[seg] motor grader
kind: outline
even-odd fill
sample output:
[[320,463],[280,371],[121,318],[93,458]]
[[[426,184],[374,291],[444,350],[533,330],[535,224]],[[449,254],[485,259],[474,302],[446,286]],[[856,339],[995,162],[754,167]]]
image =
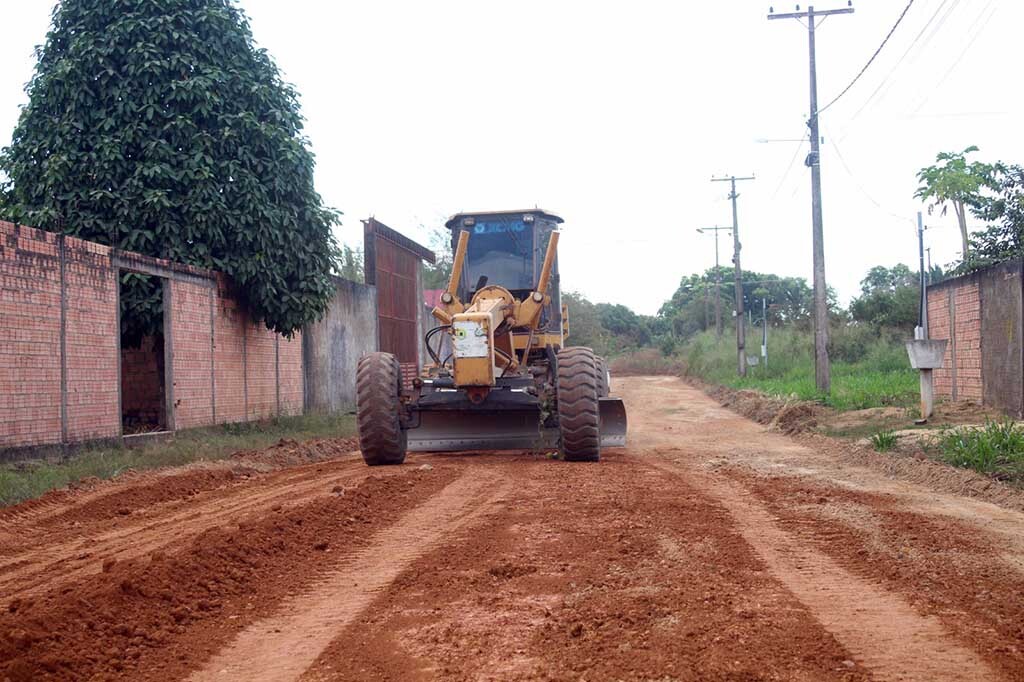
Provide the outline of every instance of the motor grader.
[[402,464],[408,451],[522,450],[558,450],[566,461],[599,461],[602,447],[625,446],[626,416],[622,400],[609,396],[610,379],[605,361],[588,348],[564,346],[570,334],[569,311],[561,302],[557,257],[560,217],[540,209],[456,214],[445,225],[451,231],[454,254],[450,280],[432,313],[438,324],[424,335],[424,344],[432,361],[412,383],[412,390],[404,389],[398,359],[388,352],[369,353],[360,359],[357,371],[357,424],[361,451],[367,465]]

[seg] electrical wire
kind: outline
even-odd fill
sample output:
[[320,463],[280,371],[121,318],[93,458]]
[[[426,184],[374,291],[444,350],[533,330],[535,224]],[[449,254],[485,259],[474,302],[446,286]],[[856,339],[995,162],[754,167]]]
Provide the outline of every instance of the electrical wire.
[[829,137],[831,147],[835,152],[842,166],[853,181],[855,185],[865,197],[880,211],[894,218],[907,221],[914,223],[913,219],[906,216],[902,216],[888,209],[878,202],[866,189],[853,172],[843,156],[841,151],[836,143],[834,138]]
[[943,86],[949,77],[960,63],[966,54],[984,31],[999,7],[993,7],[995,0],[990,0],[969,28],[968,33],[977,28],[973,35],[968,41],[964,48],[953,62],[933,89],[923,98],[918,106],[914,110],[911,115],[916,115],[927,103],[933,94]]
[[905,17],[915,0],[909,0],[895,23],[874,53],[861,70],[841,92],[827,104],[823,107],[819,107],[815,115],[819,115],[833,105],[849,91],[858,81],[878,56]]
[[789,175],[803,147],[803,145],[806,140],[802,140],[797,146],[793,156],[790,161],[772,196],[773,201],[777,197]]
[[[878,95],[889,82],[889,80],[900,67],[917,45],[950,0],[942,0],[942,1],[901,56],[883,78],[861,106],[850,118],[851,123],[857,119],[872,103]],[[945,16],[948,17],[949,13],[955,8],[956,2]],[[842,138],[845,139],[845,132]]]

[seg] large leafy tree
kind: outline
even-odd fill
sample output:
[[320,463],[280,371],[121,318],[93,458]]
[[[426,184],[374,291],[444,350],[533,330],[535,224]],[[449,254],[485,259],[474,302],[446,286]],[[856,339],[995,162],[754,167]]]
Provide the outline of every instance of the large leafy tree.
[[944,215],[948,204],[952,205],[957,218],[962,240],[962,253],[965,261],[970,257],[970,242],[966,220],[967,209],[978,208],[984,204],[985,200],[982,190],[992,186],[994,165],[976,161],[968,162],[967,156],[979,150],[977,146],[971,146],[960,152],[944,152],[937,155],[935,164],[921,169],[916,176],[920,184],[914,195],[917,198],[933,202],[928,206],[929,213],[939,206]]
[[969,270],[1004,261],[1024,257],[1024,166],[996,164],[994,188],[997,194],[983,203],[981,207],[974,211],[979,218],[993,224],[984,230],[972,235],[972,259],[964,263],[961,269]]
[[[0,168],[5,173],[3,210],[10,219],[125,249],[224,271],[233,278],[252,317],[287,335],[323,312],[332,292],[329,275],[337,248],[330,231],[337,214],[324,206],[313,185],[313,156],[303,135],[297,92],[283,81],[268,53],[255,47],[247,19],[232,0],[64,0],[55,8],[45,44],[37,49],[38,66],[26,89],[29,97],[9,145],[0,155]],[[127,278],[126,313],[144,328],[158,319],[159,300],[149,279]]]
[[872,267],[861,282],[861,295],[850,302],[850,314],[854,321],[878,327],[911,331],[918,321],[920,294],[919,275],[903,263],[890,268],[879,266]]

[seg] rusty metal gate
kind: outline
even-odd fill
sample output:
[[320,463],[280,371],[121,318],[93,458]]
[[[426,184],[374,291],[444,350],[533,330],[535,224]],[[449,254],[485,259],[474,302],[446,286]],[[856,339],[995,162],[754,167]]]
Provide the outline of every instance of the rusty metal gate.
[[377,305],[379,350],[394,354],[401,364],[404,383],[408,386],[419,371],[420,313],[423,306],[422,283],[420,279],[420,260],[435,263],[434,253],[373,218],[364,220],[364,265],[366,282],[377,288]]

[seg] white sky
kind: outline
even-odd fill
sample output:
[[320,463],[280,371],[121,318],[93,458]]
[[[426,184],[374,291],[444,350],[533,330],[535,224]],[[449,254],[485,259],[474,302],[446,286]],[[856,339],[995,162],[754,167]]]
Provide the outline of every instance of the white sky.
[[[732,223],[726,183],[709,183],[712,174],[757,175],[740,187],[739,219],[745,269],[811,278],[809,173],[794,142],[758,143],[759,138],[801,138],[808,110],[807,32],[796,20],[766,21],[769,1],[721,0],[714,2],[521,0],[517,2],[331,2],[324,0],[241,0],[259,44],[270,51],[287,80],[297,85],[317,161],[316,185],[327,203],[345,212],[339,239],[361,246],[361,219],[371,215],[423,242],[420,224],[431,225],[460,210],[521,208],[539,205],[567,220],[560,248],[563,288],[580,290],[593,300],[626,304],[638,312],[654,313],[685,276],[711,265],[714,244],[694,228]],[[916,268],[915,172],[941,152],[978,144],[983,160],[1024,161],[1024,137],[1018,129],[1024,102],[1013,62],[1024,5],[1013,0],[916,0],[900,28],[860,82],[822,117],[825,238],[828,280],[844,302],[859,291],[859,281],[871,265],[904,262]],[[819,94],[823,106],[866,63],[905,5],[904,0],[859,0],[855,14],[827,18],[818,33]],[[9,142],[34,64],[32,47],[44,41],[52,0],[6,0],[0,55],[0,141]],[[951,215],[926,217],[933,261],[946,264],[959,254],[959,237]],[[842,7],[846,2],[819,0],[818,9]],[[775,3],[776,12],[793,11],[794,5]]]

